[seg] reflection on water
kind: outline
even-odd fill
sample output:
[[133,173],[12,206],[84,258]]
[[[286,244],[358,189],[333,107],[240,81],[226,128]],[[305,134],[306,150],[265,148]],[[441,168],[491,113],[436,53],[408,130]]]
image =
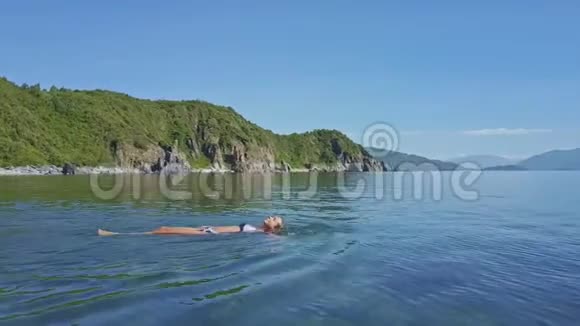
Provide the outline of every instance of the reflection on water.
[[[267,323],[286,324],[378,325],[393,324],[482,325],[576,324],[580,308],[580,208],[575,191],[580,185],[580,173],[517,173],[486,173],[474,187],[479,193],[478,201],[461,200],[450,188],[449,174],[443,176],[441,201],[429,195],[433,185],[426,182],[424,196],[416,200],[412,179],[397,185],[394,174],[320,174],[313,184],[310,174],[274,175],[189,175],[177,181],[149,175],[102,176],[97,180],[100,188],[106,192],[122,179],[122,187],[112,200],[101,199],[91,188],[89,176],[59,177],[1,177],[0,185],[0,323],[17,324],[75,323],[82,324],[235,324],[258,325]],[[257,224],[268,214],[284,215],[287,227],[283,235],[243,234],[189,237],[185,236],[134,236],[96,237],[98,227],[124,232],[146,231],[165,224],[179,226]],[[167,191],[187,193],[180,201],[168,198]],[[349,196],[363,180],[366,185],[358,196]]]

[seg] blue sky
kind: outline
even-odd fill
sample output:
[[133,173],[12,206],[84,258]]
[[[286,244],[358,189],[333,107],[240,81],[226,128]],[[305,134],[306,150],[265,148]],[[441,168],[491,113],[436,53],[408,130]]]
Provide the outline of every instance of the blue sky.
[[125,92],[137,97],[173,99],[203,99],[214,103],[231,106],[250,120],[266,128],[283,133],[322,128],[339,129],[358,141],[366,127],[378,121],[387,122],[399,131],[400,150],[441,158],[470,154],[496,154],[521,157],[555,148],[580,147],[580,19],[580,4],[576,1],[432,1],[260,1],[58,1],[5,1],[0,4],[0,74],[18,83],[40,83],[44,88],[53,85],[87,89],[101,88]]

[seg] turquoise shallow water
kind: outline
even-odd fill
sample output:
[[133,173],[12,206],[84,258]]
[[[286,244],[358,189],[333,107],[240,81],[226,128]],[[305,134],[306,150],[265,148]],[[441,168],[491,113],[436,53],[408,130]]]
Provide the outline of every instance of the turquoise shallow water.
[[[125,176],[124,187],[114,199],[100,199],[91,191],[89,177],[0,177],[0,324],[136,324],[260,325],[273,323],[287,325],[577,325],[580,318],[580,172],[495,172],[484,174],[471,189],[479,193],[477,200],[461,200],[451,189],[451,175],[444,175],[440,201],[429,194],[413,199],[413,182],[396,183],[394,174],[349,174],[343,181],[333,174],[319,175],[316,191],[307,197],[308,175],[291,175],[289,193],[278,175],[271,180],[271,199],[263,189],[252,187],[251,196],[243,191],[250,183],[265,184],[262,176],[205,177],[193,174],[171,189],[192,191],[185,200],[168,200],[159,189],[159,176],[140,176],[137,188],[131,176]],[[97,227],[126,232],[144,231],[163,225],[187,226],[259,223],[264,216],[275,213],[285,216],[287,227],[284,235],[240,234],[193,237],[173,236],[136,236],[96,237]],[[343,182],[348,190],[362,179],[368,183],[359,197],[345,197],[340,190]],[[201,182],[217,192],[206,198],[198,186]],[[113,177],[101,178],[103,188],[112,186]],[[385,184],[377,186],[377,175]]]

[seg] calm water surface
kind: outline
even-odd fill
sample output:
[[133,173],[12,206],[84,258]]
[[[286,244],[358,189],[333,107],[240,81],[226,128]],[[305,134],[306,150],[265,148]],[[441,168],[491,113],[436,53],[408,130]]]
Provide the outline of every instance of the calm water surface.
[[[112,200],[95,198],[86,176],[64,177],[0,177],[0,324],[34,324],[235,325],[521,325],[579,325],[580,316],[580,172],[495,172],[484,174],[476,184],[479,200],[467,201],[457,198],[449,188],[449,175],[444,178],[441,201],[428,194],[419,200],[413,199],[411,183],[404,184],[401,196],[394,195],[401,189],[392,182],[394,174],[384,174],[383,199],[378,200],[374,174],[349,174],[344,181],[349,188],[362,179],[370,185],[359,199],[342,196],[336,174],[320,175],[314,197],[298,196],[310,184],[307,175],[291,175],[291,193],[282,192],[282,176],[273,177],[271,198],[259,188],[249,195],[243,190],[251,182],[263,184],[263,177],[208,176],[193,175],[171,189],[192,190],[188,200],[170,201],[159,190],[159,176],[138,176],[138,190],[130,185],[136,180],[125,175],[125,188]],[[96,237],[97,227],[126,232],[145,231],[163,225],[186,226],[259,223],[264,216],[275,213],[285,216],[287,227],[284,235],[242,234],[191,237],[179,236],[134,236]],[[206,198],[198,186],[200,180],[216,193]],[[110,187],[114,179],[110,176],[101,180],[102,187]]]

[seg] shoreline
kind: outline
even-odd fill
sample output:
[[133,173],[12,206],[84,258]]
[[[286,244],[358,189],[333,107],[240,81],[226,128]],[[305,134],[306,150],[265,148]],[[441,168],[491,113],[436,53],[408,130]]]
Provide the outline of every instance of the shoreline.
[[[7,167],[0,167],[0,176],[61,176],[68,175],[63,172],[63,167],[59,167],[54,165],[46,165],[44,166],[29,166]],[[89,175],[93,174],[102,175],[131,174],[159,174],[159,172],[148,172],[134,168],[112,167],[97,166],[95,167],[76,167],[74,173],[69,175]],[[202,169],[192,169],[186,170],[182,169],[174,171],[168,170],[167,174],[190,173],[233,173],[233,170],[225,169],[204,168]]]
[[[76,167],[74,174],[67,175],[92,175],[90,174],[103,175],[134,174],[153,175],[162,173],[167,174],[211,173],[236,173],[240,172],[230,169],[219,169],[210,167],[206,168],[197,168],[185,169],[181,166],[175,170],[169,167],[165,171],[157,172],[150,172],[135,168],[111,167],[97,166],[95,167],[86,166],[82,167]],[[0,177],[5,176],[66,176],[62,167],[51,165],[36,166],[30,165],[28,166],[4,167],[0,167]],[[301,173],[316,172],[342,172],[340,171],[320,171],[316,169],[298,168],[287,171],[270,171],[266,170],[262,171],[251,171],[262,173]]]
[[[5,176],[56,176],[79,175],[107,175],[130,174],[157,175],[161,173],[169,175],[176,174],[203,173],[244,173],[230,169],[204,168],[196,168],[186,169],[181,166],[175,169],[168,166],[167,169],[160,172],[150,172],[135,168],[111,167],[98,166],[94,167],[76,167],[73,174],[65,174],[62,167],[53,165],[5,167],[0,167],[0,177]],[[287,171],[279,170],[272,171],[268,170],[258,171],[247,171],[255,173],[285,173],[334,172],[363,172],[361,171],[350,171],[343,169],[322,169],[316,167],[311,169],[305,168],[291,168]],[[369,172],[380,172],[378,171],[366,171]]]
[[[158,175],[161,173],[168,175],[199,173],[215,173],[219,174],[232,173],[245,173],[229,169],[204,168],[198,169],[169,169],[159,172],[149,172],[134,168],[110,167],[96,166],[98,167],[76,167],[74,175],[110,175],[129,174]],[[7,167],[0,167],[0,177],[9,176],[68,176],[63,172],[63,168],[52,165],[48,166],[29,166]],[[284,171],[279,170],[273,171],[266,170],[262,171],[247,171],[251,173],[305,173],[316,172],[327,173],[350,172],[361,172],[359,171],[335,170],[324,170],[301,168],[297,168]],[[578,171],[580,170],[479,170],[483,172],[540,172],[551,171],[555,172]],[[439,172],[470,171],[465,169],[457,169],[455,170],[443,170]],[[381,172],[414,172],[412,171],[404,171],[393,170]],[[371,173],[380,171],[366,171]]]
[[[112,167],[100,166],[86,166],[76,167],[72,165],[65,164],[64,166],[48,165],[28,165],[22,166],[0,167],[0,176],[38,176],[61,175],[105,175],[128,174],[167,174],[165,175],[196,173],[243,173],[243,171],[238,171],[231,169],[211,167],[203,168],[191,168],[182,164],[170,163],[164,167],[159,171],[154,171],[135,168],[131,168],[116,166]],[[245,171],[246,172],[269,173],[298,173],[321,172],[366,172],[361,169],[357,170],[348,169],[348,166],[337,164],[315,164],[310,168],[292,168],[288,166],[286,170],[280,169],[269,169]],[[378,171],[365,171],[368,172],[380,172]]]

